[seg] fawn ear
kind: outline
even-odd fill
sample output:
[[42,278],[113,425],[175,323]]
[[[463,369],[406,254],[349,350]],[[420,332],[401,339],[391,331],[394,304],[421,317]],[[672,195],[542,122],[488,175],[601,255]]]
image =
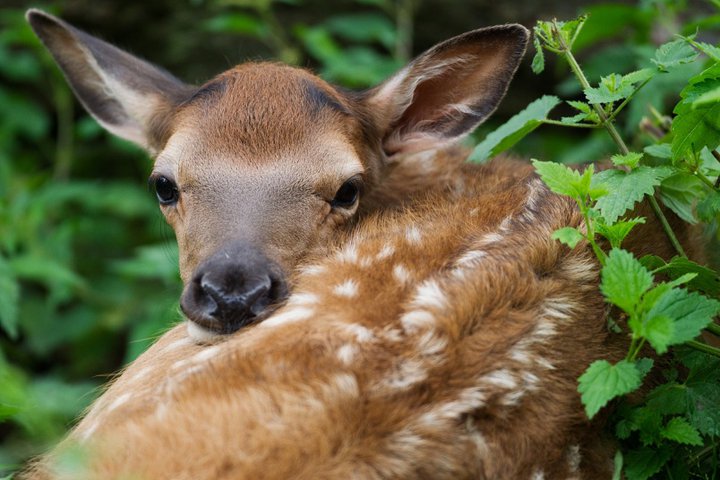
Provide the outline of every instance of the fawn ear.
[[55,17],[39,10],[32,9],[27,12],[26,17],[33,30],[50,52],[61,69],[75,94],[86,109],[101,125],[111,132],[150,150],[155,150],[164,140],[167,118],[171,107],[187,97],[191,89],[166,72],[78,29]]
[[383,145],[387,154],[405,153],[436,147],[470,132],[493,112],[503,97],[525,51],[529,34],[527,29],[517,23],[474,30],[441,43],[422,54],[388,80],[367,93],[366,101],[369,109],[375,115],[376,123],[384,134]]

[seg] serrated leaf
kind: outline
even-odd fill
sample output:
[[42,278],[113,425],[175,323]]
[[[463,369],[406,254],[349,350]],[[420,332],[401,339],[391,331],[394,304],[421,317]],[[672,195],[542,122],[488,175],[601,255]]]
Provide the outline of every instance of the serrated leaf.
[[624,155],[618,154],[612,155],[611,160],[615,166],[627,166],[631,169],[636,168],[643,156],[643,153],[634,152],[630,152]]
[[609,241],[612,248],[620,248],[622,243],[627,236],[636,225],[645,223],[645,219],[641,217],[628,220],[619,221],[609,226],[602,222],[597,222],[596,227],[596,232],[601,235]]
[[557,230],[552,234],[552,238],[559,241],[572,249],[584,238],[583,234],[579,232],[576,228],[570,227],[564,227]]
[[578,390],[581,394],[582,401],[588,418],[593,418],[595,414],[613,398],[629,393],[637,389],[641,384],[643,376],[634,363],[623,360],[614,365],[605,360],[599,360],[592,363],[579,379]]
[[671,144],[667,143],[657,144],[648,146],[643,149],[645,153],[654,157],[662,159],[671,159],[672,155],[671,148]]
[[595,174],[599,181],[605,184],[608,190],[608,194],[599,199],[596,205],[600,210],[607,223],[613,223],[646,195],[652,195],[656,186],[660,185],[663,179],[670,175],[671,171],[668,167],[653,167],[641,166],[630,172],[626,172],[618,170],[606,170]]
[[660,195],[663,203],[682,219],[689,223],[696,224],[697,220],[694,213],[694,206],[698,198],[701,198],[706,188],[702,182],[696,177],[690,174],[681,172],[672,175],[664,179],[660,186]]
[[581,175],[575,170],[563,165],[553,162],[546,162],[533,159],[532,163],[544,183],[554,192],[563,195],[569,196],[576,199],[580,198],[581,194],[576,187],[581,181]]
[[704,146],[714,151],[720,144],[720,103],[706,103],[702,105],[693,105],[696,100],[716,88],[720,87],[720,64],[715,64],[694,77],[689,81],[687,86],[679,93],[682,99],[673,110],[676,115],[672,123],[671,132],[673,136],[672,145],[673,161],[678,162],[689,153],[700,152]]
[[472,162],[481,162],[510,148],[538,127],[547,117],[550,111],[561,102],[558,97],[546,95],[528,105],[525,109],[512,117],[507,122],[491,133],[475,147],[468,160]]
[[536,52],[533,58],[531,66],[533,73],[539,74],[543,72],[545,67],[544,55],[542,47],[539,39],[537,35],[535,35],[533,41]]
[[653,285],[653,275],[630,253],[621,249],[612,249],[601,272],[601,282],[600,289],[608,301],[616,305],[629,314],[634,311],[642,296]]
[[697,51],[683,39],[677,39],[659,46],[655,53],[655,57],[650,60],[662,70],[668,71],[694,61],[698,55]]
[[720,192],[714,190],[708,192],[704,199],[698,202],[696,208],[697,214],[700,219],[705,222],[711,222],[720,218]]
[[699,446],[703,445],[703,441],[698,431],[684,419],[681,417],[673,417],[667,424],[660,433],[662,437],[683,444]]
[[717,62],[720,62],[720,48],[706,43],[697,41],[693,38],[687,37],[681,37],[693,46],[698,50]]
[[640,260],[643,265],[657,273],[663,273],[667,275],[673,280],[687,273],[694,273],[696,276],[690,281],[688,286],[712,296],[716,296],[720,295],[720,278],[713,270],[698,264],[684,257],[674,257],[667,263],[659,257],[655,256],[647,256]]
[[630,451],[625,454],[625,473],[627,480],[646,480],[658,472],[668,461],[672,455],[672,450],[665,446],[660,447],[643,447],[639,449]]
[[610,75],[602,78],[598,87],[585,88],[584,93],[586,98],[590,104],[595,104],[610,103],[627,98],[634,92],[635,88],[631,83],[622,83],[622,77],[615,74]]
[[654,77],[658,73],[656,69],[652,68],[645,68],[640,70],[634,71],[627,74],[623,75],[622,79],[622,83],[627,84],[635,84],[644,82]]
[[680,344],[697,337],[700,333],[713,319],[720,311],[720,302],[708,298],[696,292],[691,292],[681,288],[671,288],[658,298],[648,312],[648,317],[661,316],[667,316],[673,320],[675,330],[668,345]]
[[674,324],[671,318],[663,315],[652,317],[644,322],[641,335],[648,340],[648,341],[658,354],[662,354],[666,352],[668,347],[672,341],[674,333]]

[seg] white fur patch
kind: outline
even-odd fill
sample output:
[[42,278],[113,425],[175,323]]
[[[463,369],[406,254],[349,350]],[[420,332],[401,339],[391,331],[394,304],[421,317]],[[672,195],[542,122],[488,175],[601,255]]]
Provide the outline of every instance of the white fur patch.
[[377,261],[378,260],[382,260],[387,258],[394,254],[395,250],[394,246],[390,244],[385,244],[381,250],[380,250],[376,256]]
[[333,289],[334,294],[338,296],[349,298],[355,298],[358,294],[358,286],[356,281],[350,279],[343,282],[343,283],[336,285]]
[[304,306],[313,305],[319,302],[320,299],[318,295],[313,293],[294,293],[289,297],[287,304],[294,306]]
[[405,283],[409,280],[410,276],[409,272],[404,265],[398,264],[393,267],[393,276],[397,281],[401,283]]
[[406,229],[405,236],[407,241],[411,244],[419,244],[422,238],[421,232],[416,226],[411,226]]
[[78,435],[79,437],[79,441],[82,443],[86,442],[93,434],[97,429],[100,423],[96,420],[89,424],[90,426],[79,431]]
[[356,341],[362,343],[367,342],[372,340],[376,337],[371,330],[362,325],[352,323],[354,324],[343,324],[343,328],[355,336]]
[[413,305],[420,307],[429,307],[439,309],[444,309],[447,304],[447,299],[438,282],[434,280],[427,280],[420,285],[416,290],[413,300]]
[[422,329],[434,326],[436,321],[435,317],[430,312],[423,310],[413,310],[402,315],[400,319],[403,329],[408,333],[414,333]]
[[195,363],[203,363],[217,355],[221,350],[220,346],[217,345],[215,346],[206,347],[199,352],[191,357],[190,361]]
[[118,408],[123,404],[127,402],[131,397],[131,393],[125,392],[117,397],[106,407],[105,412],[107,413],[112,411]]
[[487,256],[487,252],[482,250],[473,250],[465,253],[456,260],[456,265],[461,266],[473,266],[477,264],[481,260]]
[[286,324],[305,320],[311,317],[315,313],[313,308],[303,307],[296,307],[290,309],[284,310],[272,316],[258,325],[258,328],[264,328],[275,327]]
[[480,380],[484,383],[506,389],[514,389],[517,385],[517,381],[510,371],[506,369],[500,369],[492,372],[483,376]]
[[411,360],[406,360],[399,365],[396,371],[393,372],[382,380],[381,385],[393,389],[403,390],[411,387],[423,381],[427,378],[427,371],[420,362]]
[[345,344],[338,349],[336,353],[337,357],[342,363],[346,365],[350,365],[353,361],[357,352],[357,346],[350,344]]
[[[188,337],[183,337],[170,343],[163,348],[163,351],[169,351],[193,344],[193,341]],[[194,323],[193,321],[188,323]]]
[[581,459],[580,448],[578,444],[569,446],[567,458],[568,466],[572,474],[573,473],[578,473],[580,467]]
[[535,471],[530,478],[530,480],[545,480],[545,472],[539,469]]
[[310,276],[314,276],[324,274],[328,271],[324,265],[310,265],[305,267],[300,270],[301,274]]
[[358,259],[358,254],[357,247],[354,243],[350,243],[347,247],[339,252],[336,256],[338,260],[350,263],[356,263]]
[[432,330],[423,334],[417,341],[417,347],[422,356],[433,356],[439,354],[447,348],[448,344],[447,338],[438,335]]

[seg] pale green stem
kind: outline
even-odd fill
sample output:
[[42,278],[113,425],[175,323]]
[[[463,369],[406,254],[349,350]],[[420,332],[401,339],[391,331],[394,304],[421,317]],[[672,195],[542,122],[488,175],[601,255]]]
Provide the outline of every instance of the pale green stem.
[[701,351],[720,358],[720,349],[711,346],[694,340],[689,341],[684,344],[696,350]]

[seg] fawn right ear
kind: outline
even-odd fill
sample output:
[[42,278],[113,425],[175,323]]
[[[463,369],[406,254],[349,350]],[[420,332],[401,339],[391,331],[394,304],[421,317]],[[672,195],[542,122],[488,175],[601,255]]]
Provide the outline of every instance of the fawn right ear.
[[404,153],[437,147],[468,134],[493,112],[503,97],[524,53],[529,37],[529,31],[518,23],[475,30],[442,42],[419,56],[392,77],[366,94],[365,100],[383,136],[383,147],[388,155]]
[[78,29],[55,17],[39,10],[30,9],[25,16],[34,31],[48,49],[63,72],[76,96],[91,115],[106,129],[151,151],[157,150],[166,139],[165,122],[171,108],[189,95],[190,88],[166,72]]

